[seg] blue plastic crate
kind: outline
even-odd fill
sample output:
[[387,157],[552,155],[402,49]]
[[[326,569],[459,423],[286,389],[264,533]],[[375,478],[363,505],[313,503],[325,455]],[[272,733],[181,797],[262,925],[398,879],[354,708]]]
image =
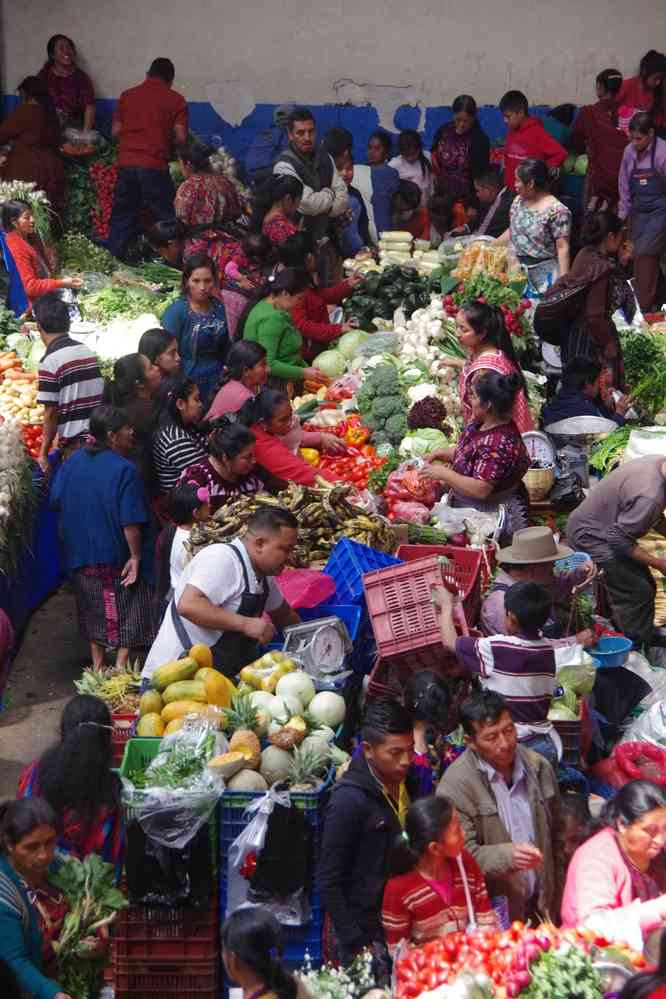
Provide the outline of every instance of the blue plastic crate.
[[[332,771],[329,779],[319,791],[314,793],[292,793],[293,805],[303,810],[306,818],[313,828],[313,881],[309,897],[311,909],[311,921],[305,925],[298,927],[283,926],[283,959],[290,968],[295,969],[302,965],[307,951],[314,967],[321,965],[324,915],[320,894],[316,882],[316,874],[320,858],[323,804],[332,776]],[[225,790],[218,807],[220,842],[219,872],[220,884],[220,918],[223,923],[226,915],[228,883],[228,853],[230,846],[246,827],[250,818],[246,813],[247,806],[253,801],[263,796],[263,792],[246,793]],[[229,983],[225,976],[222,986],[222,999],[228,997]]]
[[372,548],[347,539],[342,539],[335,546],[324,569],[325,573],[334,579],[336,586],[336,599],[341,604],[360,604],[364,602],[363,578],[364,573],[402,564],[402,560]]
[[558,573],[568,573],[580,568],[587,563],[592,561],[588,554],[581,552],[573,552],[572,554],[563,558],[559,559],[555,562],[555,571]]

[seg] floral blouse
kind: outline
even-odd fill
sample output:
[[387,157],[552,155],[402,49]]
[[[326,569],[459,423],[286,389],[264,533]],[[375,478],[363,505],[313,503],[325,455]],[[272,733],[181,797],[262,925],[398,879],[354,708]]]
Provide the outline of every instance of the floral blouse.
[[463,431],[456,446],[452,467],[457,474],[493,483],[495,493],[510,489],[520,482],[530,466],[530,459],[519,431],[513,420],[488,430],[481,430],[479,422],[472,421]]
[[275,246],[278,246],[285,242],[289,237],[298,233],[298,226],[283,214],[278,214],[269,220],[264,222],[262,226],[262,233],[268,237]]
[[512,244],[518,257],[530,257],[536,262],[555,258],[557,250],[556,241],[561,238],[569,238],[571,229],[571,211],[556,198],[543,208],[535,210],[528,207],[522,198],[516,197],[510,208],[510,236]]

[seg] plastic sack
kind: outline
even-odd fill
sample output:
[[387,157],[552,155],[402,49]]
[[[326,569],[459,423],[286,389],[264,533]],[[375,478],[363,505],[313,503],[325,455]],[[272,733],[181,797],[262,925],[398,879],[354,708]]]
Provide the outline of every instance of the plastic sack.
[[425,525],[429,523],[431,515],[429,508],[421,503],[403,500],[395,502],[392,506],[391,511],[396,521],[406,523]]
[[652,742],[640,741],[623,741],[620,745],[616,746],[613,755],[618,766],[627,776],[628,780],[651,780],[666,787],[666,748],[656,745]]
[[328,601],[335,592],[335,581],[329,576],[322,572],[308,569],[286,570],[277,578],[277,582],[286,602],[295,610],[302,609],[310,609]]
[[484,546],[489,539],[495,540],[502,530],[504,518],[504,507],[495,512],[480,511],[473,508],[450,507],[447,496],[434,506],[431,512],[434,519],[434,525],[450,534],[457,534],[467,531],[471,546]]
[[622,459],[623,463],[630,460],[651,455],[661,455],[666,457],[666,427],[650,426],[632,430]]
[[651,692],[645,696],[641,703],[641,707],[646,710],[661,701],[666,699],[666,671],[653,669],[647,659],[641,654],[636,651],[632,650],[629,655],[624,667],[646,682],[651,688]]
[[268,819],[277,803],[290,808],[291,801],[289,792],[270,788],[263,796],[252,801],[244,811],[244,817],[250,817],[250,821],[229,848],[227,873],[228,885],[226,916],[247,903],[251,876],[256,868],[256,859],[264,844],[268,827]]
[[621,743],[648,742],[657,745],[663,745],[666,740],[666,700],[661,700],[654,704],[638,718],[633,721],[622,736]]
[[[146,835],[158,845],[172,849],[184,849],[211,816],[224,789],[224,781],[213,771],[207,768],[206,762],[214,756],[228,751],[228,743],[225,736],[215,729],[214,723],[195,717],[186,720],[182,729],[162,739],[160,752],[145,771],[145,787],[138,788],[127,778],[122,779],[122,802],[128,807]],[[186,786],[173,787],[150,783],[151,775],[171,759],[173,754],[184,749],[201,757],[201,771],[187,778]]]
[[402,464],[394,471],[390,473],[383,495],[392,506],[395,501],[414,502],[422,504],[429,509],[433,507],[440,494],[441,488],[438,484],[421,476],[419,471],[423,466],[422,459],[413,459]]

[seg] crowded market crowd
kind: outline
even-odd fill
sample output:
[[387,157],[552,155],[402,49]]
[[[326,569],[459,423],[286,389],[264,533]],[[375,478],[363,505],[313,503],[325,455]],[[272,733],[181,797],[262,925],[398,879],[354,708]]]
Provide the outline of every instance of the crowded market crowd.
[[[564,764],[562,736],[550,710],[561,697],[558,669],[597,644],[596,624],[573,613],[579,590],[603,576],[603,620],[642,655],[666,646],[666,629],[655,624],[656,572],[666,573],[666,558],[640,540],[665,526],[666,460],[663,451],[625,461],[581,495],[562,525],[543,525],[524,481],[534,459],[523,435],[570,418],[601,418],[622,429],[635,403],[615,317],[659,314],[666,298],[666,55],[650,50],[635,77],[607,68],[596,76],[596,102],[579,110],[564,104],[542,119],[530,115],[527,95],[511,89],[498,102],[508,130],[501,161],[493,157],[472,96],[459,95],[427,151],[417,131],[372,133],[365,165],[353,162],[354,136],[339,126],[321,135],[307,106],[284,111],[284,142],[271,168],[245,187],[213,167],[214,151],[189,132],[187,104],[174,87],[175,68],[168,58],[154,58],[144,82],[120,94],[113,120],[117,171],[106,251],[125,264],[138,241],[177,273],[179,286],[160,318],[103,376],[98,355],[74,334],[72,304],[85,287],[85,276],[58,276],[29,199],[14,197],[2,203],[2,247],[16,313],[33,324],[43,344],[35,396],[45,415],[37,460],[58,519],[63,558],[93,668],[103,679],[140,662],[142,695],[160,699],[159,671],[204,647],[206,673],[234,680],[301,617],[281,588],[284,570],[293,564],[304,517],[283,498],[351,485],[351,502],[370,495],[367,482],[346,479],[345,454],[400,469],[397,443],[436,424],[411,422],[413,408],[436,395],[435,361],[423,360],[423,396],[404,395],[385,344],[352,371],[331,372],[322,357],[361,325],[352,308],[390,245],[439,247],[481,236],[498,253],[509,248],[537,329],[559,328],[557,364],[537,358],[550,371],[548,397],[533,406],[534,382],[508,328],[507,313],[482,290],[453,303],[451,335],[458,350],[437,348],[457,389],[459,424],[411,466],[413,500],[447,495],[450,507],[503,518],[473,628],[461,627],[461,603],[448,585],[433,590],[438,663],[425,669],[416,658],[404,683],[379,695],[365,681],[347,698],[349,754],[327,792],[315,878],[323,907],[322,954],[343,969],[368,953],[373,984],[399,996],[448,995],[409,951],[442,937],[448,964],[482,970],[464,933],[481,942],[491,994],[517,995],[537,979],[511,983],[508,936],[545,923],[536,956],[564,942],[618,947],[637,974],[620,992],[627,999],[666,990],[666,959],[658,947],[666,916],[666,788],[662,769],[604,788],[592,809],[587,778]],[[0,970],[3,996],[89,999],[58,980],[71,900],[53,872],[64,857],[101,857],[121,884],[130,844],[112,748],[113,718],[104,699],[81,692],[65,706],[57,743],[24,769],[16,800],[0,805]],[[69,37],[52,37],[43,69],[19,83],[20,105],[0,123],[1,180],[33,182],[54,208],[53,239],[65,197],[64,128],[91,132],[95,123],[95,92]],[[222,912],[221,947],[226,972],[248,999],[321,995],[283,963],[279,921],[262,905]],[[574,212],[561,190],[565,160],[573,153],[589,157],[583,204]],[[298,418],[304,398],[350,414],[361,413],[340,436],[336,423]],[[250,504],[243,528],[197,548],[194,538],[231,518],[233,504]],[[110,931],[92,924],[78,958],[104,963]],[[442,324],[447,296],[443,287],[421,308]],[[388,508],[374,500],[356,520],[371,523]],[[555,565],[576,552],[589,557],[562,573]],[[385,328],[362,335],[382,338],[397,325],[392,308]],[[606,692],[609,700],[629,671],[619,669]],[[531,995],[602,995],[551,988]],[[282,862],[302,863],[282,838]],[[176,190],[169,167],[175,157],[181,178]],[[389,521],[403,522],[397,503]]]

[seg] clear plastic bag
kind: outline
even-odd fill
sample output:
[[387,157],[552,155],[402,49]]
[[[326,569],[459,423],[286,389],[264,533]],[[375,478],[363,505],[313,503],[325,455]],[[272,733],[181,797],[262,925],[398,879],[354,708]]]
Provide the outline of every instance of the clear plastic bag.
[[645,710],[666,699],[666,671],[653,669],[647,659],[637,651],[631,651],[624,667],[645,681],[653,689],[641,702],[641,707]]
[[270,788],[262,797],[254,800],[245,808],[244,817],[252,816],[244,830],[230,846],[228,858],[228,887],[226,915],[247,904],[249,888],[248,866],[256,865],[256,857],[263,847],[267,832],[269,817],[277,803],[289,808],[291,804],[289,792]]
[[655,703],[638,718],[634,720],[624,733],[621,739],[621,743],[628,742],[649,742],[663,747],[666,743],[666,700],[660,700]]

